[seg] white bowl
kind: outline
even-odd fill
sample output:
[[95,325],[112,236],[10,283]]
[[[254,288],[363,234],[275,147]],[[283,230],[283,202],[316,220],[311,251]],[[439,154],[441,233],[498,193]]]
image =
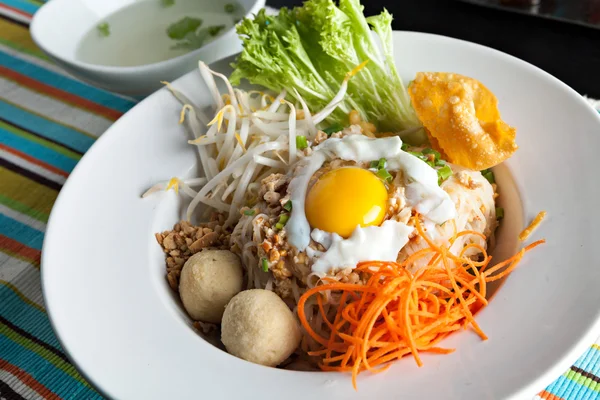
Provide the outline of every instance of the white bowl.
[[[207,343],[195,331],[166,279],[164,255],[152,234],[172,227],[183,214],[179,197],[172,190],[143,199],[139,195],[158,181],[198,174],[197,150],[187,144],[188,134],[178,122],[181,106],[165,88],[150,96],[116,122],[83,157],[60,192],[49,221],[42,254],[42,282],[48,314],[63,348],[86,378],[110,399],[318,399],[337,400],[360,399],[442,399],[446,400],[529,399],[563,373],[600,334],[600,253],[595,252],[600,241],[600,215],[596,210],[600,193],[595,165],[600,144],[600,116],[576,92],[548,74],[520,60],[489,48],[453,39],[420,33],[394,32],[394,47],[399,73],[407,82],[418,71],[452,71],[479,79],[497,95],[503,118],[518,128],[517,142],[520,147],[513,157],[495,169],[505,213],[493,255],[499,261],[515,250],[517,234],[542,209],[549,215],[529,240],[546,238],[548,243],[530,252],[475,318],[490,340],[482,341],[472,330],[456,332],[439,345],[457,349],[449,355],[424,355],[422,369],[409,356],[395,363],[386,373],[374,375],[365,372],[358,377],[358,391],[353,390],[349,374],[290,371],[260,366],[236,358]],[[200,108],[211,104],[211,96],[196,70],[173,83]],[[228,74],[230,59],[217,63],[213,68]]]
[[[199,60],[210,63],[241,51],[241,42],[238,38],[233,27],[223,33],[213,41],[198,49],[172,59],[151,64],[128,67],[117,67],[92,64],[76,59],[76,52],[80,41],[89,30],[96,26],[108,16],[123,8],[140,1],[160,1],[158,0],[53,0],[46,3],[36,12],[30,27],[32,37],[36,44],[58,64],[76,77],[96,86],[115,92],[127,95],[147,95],[161,87],[161,81],[171,81],[190,71],[196,67]],[[265,5],[265,0],[240,0],[236,2],[243,8],[246,17],[256,13]],[[198,0],[198,8],[202,9],[202,4],[213,0]],[[132,21],[132,24],[152,23],[152,21]]]

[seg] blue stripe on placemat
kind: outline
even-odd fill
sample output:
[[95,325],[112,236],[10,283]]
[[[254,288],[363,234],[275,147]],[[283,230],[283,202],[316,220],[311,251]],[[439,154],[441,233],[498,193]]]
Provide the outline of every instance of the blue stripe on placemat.
[[48,388],[58,396],[67,399],[101,399],[102,397],[93,390],[60,369],[36,353],[16,343],[6,336],[0,334],[0,346],[3,350],[2,354],[2,358],[8,362],[25,370],[35,379],[41,384]]
[[29,155],[66,172],[71,172],[78,161],[70,158],[51,149],[34,142],[30,141],[18,136],[7,130],[0,127],[0,143],[4,144]]
[[26,75],[43,83],[68,92],[92,101],[96,103],[123,113],[127,111],[137,103],[133,102],[68,77],[43,68],[34,64],[0,51],[0,65]]
[[81,153],[86,152],[94,142],[94,139],[74,129],[70,128],[29,112],[6,102],[0,99],[0,118],[24,129],[30,131],[54,141],[67,146]]
[[22,11],[26,13],[31,14],[33,15],[39,8],[40,7],[29,2],[21,0],[2,0],[2,3],[8,6]]
[[20,222],[8,217],[3,214],[0,214],[0,234],[1,234],[34,249],[41,250],[43,241],[44,234],[43,233]]
[[50,326],[48,318],[46,314],[25,302],[9,287],[4,285],[0,285],[0,298],[2,298],[2,309],[0,309],[0,315],[15,325],[40,339],[44,342],[60,350],[60,345]]
[[580,384],[561,375],[552,385],[550,385],[547,391],[559,397],[567,399],[572,399],[584,397],[590,398],[594,398],[598,397],[600,393],[594,390]]
[[581,369],[596,375],[600,372],[600,351],[592,347],[587,350],[586,353],[575,362],[574,366]]

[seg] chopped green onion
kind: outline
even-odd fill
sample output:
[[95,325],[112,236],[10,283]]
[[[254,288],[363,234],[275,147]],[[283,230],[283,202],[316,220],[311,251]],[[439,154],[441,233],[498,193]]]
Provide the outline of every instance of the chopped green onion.
[[433,160],[430,159],[429,156],[419,152],[408,151],[408,153],[418,158],[423,161],[428,165],[433,168],[435,165],[435,159]]
[[283,229],[284,225],[285,226],[289,219],[289,215],[285,214],[281,214],[279,218],[279,221],[276,223],[275,228],[279,230]]
[[427,149],[422,150],[422,153],[425,158],[424,160],[431,168],[435,167],[437,162],[440,158],[441,157],[440,153],[430,148],[425,148]]
[[283,209],[289,212],[292,210],[292,201],[291,200],[287,201],[283,206]]
[[370,168],[379,170],[380,169],[385,168],[385,167],[387,160],[384,158],[380,158],[380,159],[376,161],[372,161],[370,164]]
[[442,183],[452,175],[452,171],[450,167],[446,165],[441,168],[437,170],[438,176],[438,184]]
[[167,7],[173,6],[175,4],[175,0],[161,0],[161,2],[162,6],[166,8]]
[[296,147],[300,150],[306,149],[308,147],[308,143],[306,137],[304,136],[296,136]]
[[430,148],[427,148],[422,151],[423,154],[432,154],[434,155],[436,160],[440,159],[441,157],[440,153],[437,151]]
[[262,270],[265,272],[269,271],[268,270],[268,260],[266,258],[262,258],[262,262],[261,260],[262,266]]
[[248,216],[252,216],[255,215],[256,211],[253,209],[248,209],[244,211],[244,215]]
[[499,221],[500,220],[504,218],[504,209],[502,207],[498,207],[495,209],[496,213],[496,217]]
[[234,4],[228,3],[229,4],[225,4],[224,9],[226,13],[230,13],[230,14],[234,12],[235,11],[235,7]]
[[489,169],[488,169],[481,171],[481,172],[483,176],[490,184],[494,184],[495,182],[495,178],[494,173]]
[[403,151],[407,151],[409,148],[411,146],[406,143],[403,143],[401,147],[402,152]]
[[421,153],[420,152],[408,151],[408,153],[424,161],[428,161],[429,160],[428,157]]
[[391,182],[393,178],[391,174],[384,168],[380,168],[376,173],[377,176],[381,179],[386,182]]
[[110,27],[108,23],[105,22],[100,24],[97,27],[98,32],[101,37],[108,37],[110,34]]
[[[440,153],[430,148],[426,148],[421,152],[408,151],[408,153],[418,158],[428,164],[431,168],[438,167],[445,167],[447,164],[447,162],[441,159]],[[451,171],[448,167],[448,170],[444,169],[444,173],[449,173],[451,176]],[[433,160],[430,158],[433,154]],[[448,178],[446,177],[444,180]],[[442,180],[440,183],[444,181]]]
[[340,131],[344,128],[339,124],[334,124],[325,129],[323,129],[323,132],[327,134],[328,137],[332,135],[332,134]]

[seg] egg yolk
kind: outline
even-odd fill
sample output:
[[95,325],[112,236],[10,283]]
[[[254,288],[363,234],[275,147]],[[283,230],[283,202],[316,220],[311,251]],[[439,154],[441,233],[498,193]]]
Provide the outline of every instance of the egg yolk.
[[349,237],[358,225],[362,227],[373,225],[380,225],[384,219],[388,195],[385,185],[375,174],[368,170],[352,167],[345,167],[327,172],[320,177],[307,194],[305,206],[305,210],[308,221],[312,228],[316,228],[327,232],[336,233],[345,238]]

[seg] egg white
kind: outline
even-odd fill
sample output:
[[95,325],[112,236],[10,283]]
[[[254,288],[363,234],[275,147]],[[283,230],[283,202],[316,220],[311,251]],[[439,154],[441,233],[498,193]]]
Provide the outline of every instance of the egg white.
[[346,161],[367,162],[383,158],[387,159],[387,170],[392,171],[401,171],[406,189],[407,206],[413,208],[433,223],[440,224],[456,217],[455,205],[449,195],[438,186],[437,171],[418,158],[402,150],[402,142],[399,137],[371,138],[361,135],[350,135],[342,138],[330,138],[314,148],[312,154],[300,161],[288,189],[293,206],[290,218],[286,226],[288,241],[300,251],[306,250],[310,243],[311,237],[326,248],[326,252],[310,251],[308,255],[314,257],[313,272],[326,273],[334,267],[347,267],[354,268],[359,262],[372,260],[385,261],[396,261],[398,253],[406,244],[413,229],[402,222],[390,220],[383,223],[379,226],[357,227],[349,238],[345,239],[334,233],[324,232],[316,229],[311,231],[305,212],[305,201],[311,177],[328,161],[338,158]]

